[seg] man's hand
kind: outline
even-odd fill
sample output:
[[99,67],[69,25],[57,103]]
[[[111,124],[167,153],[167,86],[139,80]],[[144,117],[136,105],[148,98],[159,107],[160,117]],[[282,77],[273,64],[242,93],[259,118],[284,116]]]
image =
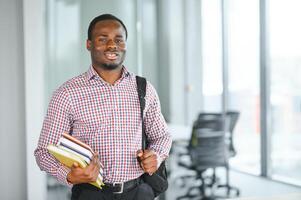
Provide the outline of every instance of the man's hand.
[[98,158],[98,154],[95,154],[92,159],[92,160],[89,165],[85,168],[83,169],[80,167],[79,167],[78,163],[74,163],[70,171],[67,176],[67,181],[73,184],[85,183],[94,182],[96,181],[99,174],[100,166],[101,166]]
[[157,155],[154,151],[150,150],[146,149],[148,150],[138,150],[137,152],[137,156],[141,166],[144,171],[145,172],[150,174],[150,175],[156,172],[158,168],[158,162]]

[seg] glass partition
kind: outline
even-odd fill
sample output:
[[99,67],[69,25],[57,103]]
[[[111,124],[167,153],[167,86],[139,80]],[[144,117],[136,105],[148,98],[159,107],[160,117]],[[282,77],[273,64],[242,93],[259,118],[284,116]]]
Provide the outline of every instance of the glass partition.
[[230,110],[235,110],[240,112],[240,116],[234,131],[234,141],[237,154],[231,161],[233,166],[256,174],[260,174],[260,121],[259,76],[259,1],[239,0],[230,0],[228,3],[228,42],[229,78],[228,76],[229,84],[228,88],[229,92],[229,104],[228,106]]
[[273,0],[268,3],[269,22],[270,54],[270,59],[271,81],[270,89],[271,93],[270,98],[272,119],[271,120],[271,173],[272,177],[294,183],[301,184],[301,123],[301,42],[300,38],[301,32],[301,28],[299,25],[299,20],[301,17],[300,8],[301,10],[301,2],[297,0]]
[[201,8],[202,18],[202,33],[203,71],[202,79],[203,83],[204,109],[207,112],[221,112],[222,108],[222,52],[221,19],[221,1],[217,0],[203,0]]

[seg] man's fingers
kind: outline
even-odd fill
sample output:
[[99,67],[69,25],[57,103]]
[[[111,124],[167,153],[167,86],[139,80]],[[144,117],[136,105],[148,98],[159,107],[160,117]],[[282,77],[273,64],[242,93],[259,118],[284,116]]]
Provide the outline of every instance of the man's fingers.
[[145,150],[143,154],[143,157],[144,159],[149,157],[156,156],[155,152],[151,150]]
[[98,154],[94,154],[96,155],[93,155],[92,159],[88,167],[92,168],[94,166],[99,166]]
[[95,181],[97,179],[99,172],[100,166],[101,166],[100,162],[98,158],[98,154],[94,154],[96,155],[93,155],[92,159],[88,167],[86,168],[85,169],[88,176],[90,180],[91,181]]
[[151,174],[153,174],[157,169],[157,155],[154,151],[150,150],[146,150],[142,151],[143,150],[138,150],[137,153],[137,157],[139,158],[141,166],[144,172]]
[[137,157],[142,157],[143,155],[143,151],[142,150],[138,150],[137,153]]
[[76,168],[80,166],[79,165],[77,162],[74,162],[72,166],[72,168]]
[[156,166],[153,166],[145,168],[144,172],[145,171],[147,173],[152,174],[157,170]]
[[95,160],[96,164],[98,169],[102,167],[101,163],[100,162],[98,154],[97,153]]
[[149,157],[141,161],[141,166],[144,172],[149,173],[149,174],[154,173],[157,169],[157,161],[156,156],[152,156],[150,157]]
[[97,165],[98,158],[98,154],[94,154],[96,155],[93,155],[93,160],[92,158],[93,164]]
[[145,169],[152,168],[150,167],[157,166],[157,161],[155,160],[152,160],[148,161],[144,161],[142,164]]
[[157,161],[157,159],[155,155],[151,155],[153,156],[150,156],[146,158],[145,158],[141,161],[143,165],[144,163],[144,165],[147,164],[152,163]]
[[[68,180],[72,183],[83,183],[92,182],[96,181],[98,176],[100,167],[100,163],[98,159],[98,158],[97,154],[95,157],[94,155],[89,165],[85,168],[81,168],[78,163],[74,162],[71,168],[71,171],[69,175]],[[75,175],[76,179],[74,181],[74,177]]]

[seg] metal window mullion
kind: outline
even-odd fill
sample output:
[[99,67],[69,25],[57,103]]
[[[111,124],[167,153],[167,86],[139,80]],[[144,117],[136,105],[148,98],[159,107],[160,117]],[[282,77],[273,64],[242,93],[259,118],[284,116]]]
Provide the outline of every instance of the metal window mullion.
[[199,7],[200,13],[199,17],[200,33],[200,54],[199,52],[200,58],[200,68],[201,66],[200,76],[201,86],[199,92],[201,93],[200,100],[201,98],[200,105],[201,103],[200,107],[201,111],[204,111],[204,99],[205,97],[203,88],[204,86],[204,64],[203,60],[204,55],[203,36],[203,23],[204,17],[202,7],[203,9],[203,1],[201,0],[199,0]]
[[189,41],[188,25],[189,21],[188,17],[187,9],[189,1],[184,1],[182,2],[183,4],[183,27],[184,27],[183,32],[183,44],[184,50],[183,54],[184,60],[183,64],[184,64],[183,70],[184,84],[184,124],[187,125],[189,124],[188,118],[189,114],[188,114],[190,110],[189,109],[189,104],[188,106],[189,100],[189,93],[188,89],[189,83],[189,68],[187,50],[188,52],[188,39]]
[[[228,48],[229,50],[228,43],[228,17],[227,13],[228,9],[227,4],[227,0],[221,0],[221,18],[222,38],[222,85],[223,89],[222,96],[222,110],[224,122],[226,122],[226,113],[228,109],[228,103],[229,97],[228,92],[228,88],[229,80],[228,82],[229,77],[228,58]],[[226,128],[226,126],[223,127]]]
[[136,33],[137,35],[136,40],[137,58],[137,74],[141,76],[143,75],[143,44],[142,27],[142,20],[143,4],[142,0],[136,0]]
[[268,47],[269,47],[267,38],[268,34],[267,21],[267,0],[260,0],[260,117],[261,121],[260,125],[261,135],[261,176],[268,177],[270,176],[271,154],[271,135],[270,128],[271,124],[270,107],[270,77],[269,54]]

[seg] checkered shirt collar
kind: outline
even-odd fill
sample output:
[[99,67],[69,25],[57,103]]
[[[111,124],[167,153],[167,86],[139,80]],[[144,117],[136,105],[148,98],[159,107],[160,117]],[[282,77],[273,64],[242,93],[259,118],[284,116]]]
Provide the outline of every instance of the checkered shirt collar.
[[[87,75],[87,79],[90,80],[96,77],[97,77],[101,78],[99,79],[103,81],[103,79],[98,75],[96,71],[93,67],[92,64],[86,74]],[[124,65],[122,68],[122,75],[120,79],[120,80],[124,78],[124,77],[131,76],[133,75],[127,70],[127,69]]]

